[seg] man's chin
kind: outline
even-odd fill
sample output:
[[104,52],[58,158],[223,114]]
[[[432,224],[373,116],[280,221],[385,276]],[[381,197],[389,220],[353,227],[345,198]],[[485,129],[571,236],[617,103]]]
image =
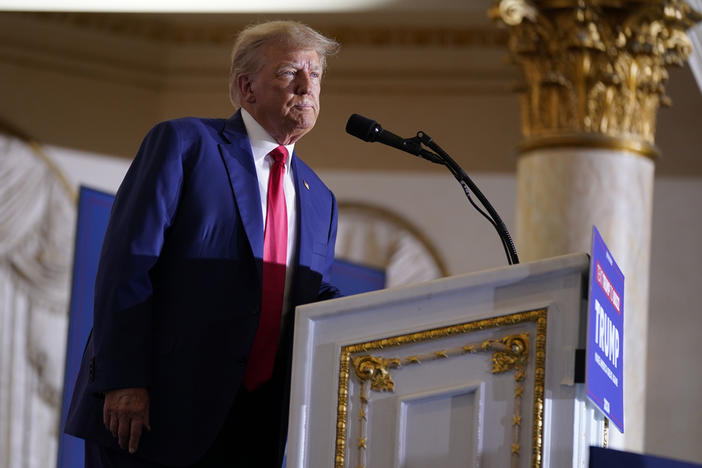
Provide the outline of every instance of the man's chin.
[[307,132],[313,128],[316,122],[316,114],[312,112],[308,113],[309,114],[302,113],[294,116],[293,120],[295,128],[299,130]]
[[312,129],[315,123],[315,119],[288,119],[287,123],[287,127],[284,131],[284,139],[286,142],[282,144],[294,143],[307,133]]

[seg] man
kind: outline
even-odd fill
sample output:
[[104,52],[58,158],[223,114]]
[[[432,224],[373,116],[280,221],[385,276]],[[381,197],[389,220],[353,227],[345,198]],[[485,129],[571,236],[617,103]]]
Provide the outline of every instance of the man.
[[338,296],[338,290],[328,283],[338,222],[335,197],[293,151],[295,143],[315,125],[319,110],[319,96],[326,57],[339,45],[300,23],[280,21],[256,25],[241,32],[233,48],[229,98],[242,108],[228,120],[187,118],[157,124],[147,135],[117,194],[102,249],[95,291],[94,327],[87,344],[67,420],[65,432],[86,439],[86,467],[131,466],[280,467],[287,433],[293,314],[296,305]]

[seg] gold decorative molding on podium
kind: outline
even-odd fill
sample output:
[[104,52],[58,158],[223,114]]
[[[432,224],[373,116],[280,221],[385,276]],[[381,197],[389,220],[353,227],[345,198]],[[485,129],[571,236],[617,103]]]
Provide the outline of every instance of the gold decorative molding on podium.
[[513,371],[515,384],[512,423],[512,440],[510,448],[511,466],[518,466],[521,447],[520,442],[524,385],[530,352],[530,338],[527,332],[515,333],[502,337],[445,349],[440,348],[421,354],[410,355],[403,358],[385,358],[368,354],[368,352],[446,338],[494,328],[500,328],[526,322],[536,322],[536,336],[534,342],[534,377],[532,427],[532,468],[541,467],[542,453],[545,369],[546,323],[546,309],[541,309],[427,330],[345,346],[341,349],[338,398],[335,468],[346,467],[347,429],[350,379],[353,373],[360,382],[359,403],[359,433],[357,445],[359,468],[364,468],[366,451],[369,443],[367,436],[368,405],[370,400],[369,389],[379,392],[392,392],[396,389],[390,370],[411,367],[434,361],[481,353],[492,353],[492,374],[498,374]]
[[650,158],[658,154],[655,145],[656,114],[660,105],[670,105],[670,100],[665,93],[665,84],[668,78],[667,66],[682,66],[693,48],[685,31],[702,19],[688,4],[680,0],[498,0],[489,13],[492,18],[507,26],[510,32],[509,47],[516,62],[521,65],[525,82],[522,98],[523,151],[541,147],[569,146],[602,147],[627,150]]

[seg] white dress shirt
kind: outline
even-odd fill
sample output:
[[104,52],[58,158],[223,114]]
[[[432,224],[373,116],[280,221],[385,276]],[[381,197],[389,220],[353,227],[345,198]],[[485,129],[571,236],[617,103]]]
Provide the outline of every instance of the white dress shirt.
[[[242,117],[250,142],[259,186],[264,230],[267,210],[267,198],[269,174],[273,161],[269,153],[280,145],[269,134],[245,109],[241,108]],[[291,160],[295,144],[285,145],[288,152],[288,157],[286,161],[283,187],[286,201],[288,227],[287,232],[288,237],[287,246],[287,264],[283,305],[283,314],[287,311],[289,304],[289,296],[293,273],[293,268],[290,268],[296,252],[297,230],[296,218],[297,214],[296,203],[296,191],[291,166]]]

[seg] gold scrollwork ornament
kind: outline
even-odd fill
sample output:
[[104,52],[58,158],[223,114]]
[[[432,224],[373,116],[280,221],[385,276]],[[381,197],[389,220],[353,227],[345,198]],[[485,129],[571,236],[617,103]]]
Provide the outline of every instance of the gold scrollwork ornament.
[[528,357],[528,336],[519,334],[521,335],[511,335],[502,339],[505,346],[505,350],[498,350],[494,352],[492,358],[493,366],[492,373],[502,373],[514,369],[522,368],[526,364]]
[[368,355],[364,355],[353,358],[353,364],[356,376],[362,381],[370,381],[372,390],[379,391],[394,392],[394,383],[391,377],[389,370],[400,366],[400,360],[395,358],[387,359]]

